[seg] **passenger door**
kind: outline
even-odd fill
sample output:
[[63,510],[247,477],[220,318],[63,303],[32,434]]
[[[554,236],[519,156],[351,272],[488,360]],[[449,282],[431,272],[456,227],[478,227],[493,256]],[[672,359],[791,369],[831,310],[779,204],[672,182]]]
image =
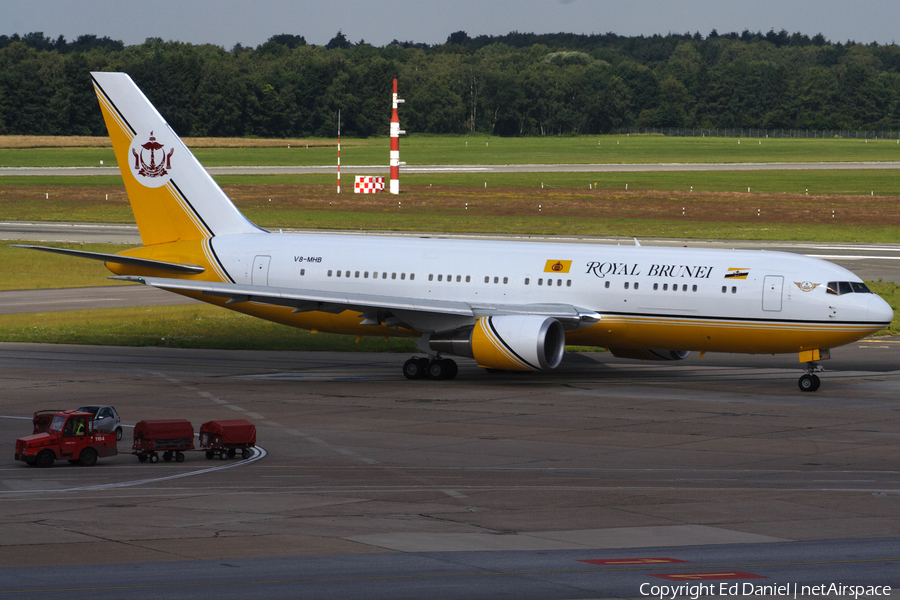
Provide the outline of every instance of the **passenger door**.
[[782,310],[783,276],[766,276],[764,280],[762,306],[763,311],[777,312]]
[[251,284],[255,286],[268,286],[268,274],[271,258],[270,256],[264,255],[259,255],[254,258],[253,266],[251,276]]

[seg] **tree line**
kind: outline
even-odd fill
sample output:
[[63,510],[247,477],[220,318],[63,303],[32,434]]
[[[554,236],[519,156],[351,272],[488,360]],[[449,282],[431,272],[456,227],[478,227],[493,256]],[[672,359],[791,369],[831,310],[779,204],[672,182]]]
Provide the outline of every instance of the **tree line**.
[[0,134],[43,135],[105,135],[105,130],[89,78],[90,70],[127,71],[179,134],[186,136],[335,137],[338,109],[342,111],[342,134],[360,137],[388,135],[392,78],[399,79],[401,125],[410,133],[485,133],[507,136],[602,134],[624,127],[838,129],[900,130],[900,46],[829,41],[823,37],[778,31],[718,34],[715,30],[705,36],[695,33],[642,36],[510,33],[506,35],[470,37],[462,31],[452,33],[445,43],[433,45],[395,41],[382,47],[350,42],[341,31],[325,46],[310,45],[301,35],[281,34],[256,47],[197,45],[152,38],[137,46],[88,34],[71,41],[47,38],[40,32],[0,37]]

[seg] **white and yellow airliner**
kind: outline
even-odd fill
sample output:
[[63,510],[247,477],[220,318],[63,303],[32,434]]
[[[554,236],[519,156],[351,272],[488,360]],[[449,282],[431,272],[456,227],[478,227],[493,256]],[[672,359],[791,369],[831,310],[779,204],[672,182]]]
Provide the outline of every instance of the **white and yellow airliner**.
[[41,248],[103,261],[119,278],[156,287],[272,321],[311,330],[356,335],[416,337],[423,356],[410,358],[402,368],[406,378],[453,378],[458,370],[448,355],[471,357],[487,369],[547,371],[559,366],[566,343],[604,347],[617,356],[656,360],[681,360],[692,352],[795,353],[806,367],[798,385],[806,392],[819,388],[817,361],[829,357],[829,350],[878,331],[892,321],[892,308],[850,271],[822,260],[778,252],[443,239],[270,233],[251,223],[240,213],[127,74],[93,72],[94,85],[144,246],[113,255]]

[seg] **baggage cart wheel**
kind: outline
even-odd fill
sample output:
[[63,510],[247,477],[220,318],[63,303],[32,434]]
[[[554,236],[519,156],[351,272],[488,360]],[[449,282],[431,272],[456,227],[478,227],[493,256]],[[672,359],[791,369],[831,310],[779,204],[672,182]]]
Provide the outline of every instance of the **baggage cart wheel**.
[[150,463],[157,463],[159,459],[159,458],[158,454],[154,453],[149,456]]
[[172,453],[169,451],[167,451],[163,453],[163,460],[169,463],[172,459]]
[[207,459],[210,460],[214,458],[215,454],[212,450],[207,450],[205,454]]
[[175,455],[176,461],[180,463],[180,462],[184,462],[185,456],[182,452],[178,451]]
[[251,451],[247,448],[243,448],[242,451],[242,458],[244,459],[248,459],[251,455]]
[[227,452],[228,452],[228,458],[234,458],[236,454],[236,450],[234,448],[230,448]]
[[227,451],[225,450],[221,450],[219,453],[219,457],[221,460],[225,460],[227,457]]
[[140,463],[144,463],[147,462],[148,458],[147,455],[143,454],[140,454],[137,456]]

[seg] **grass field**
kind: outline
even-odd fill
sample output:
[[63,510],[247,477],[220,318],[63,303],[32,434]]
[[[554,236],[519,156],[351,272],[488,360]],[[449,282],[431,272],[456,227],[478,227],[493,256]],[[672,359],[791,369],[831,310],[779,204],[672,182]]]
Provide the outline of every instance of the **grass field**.
[[[900,161],[900,145],[897,140],[710,138],[669,138],[661,136],[590,136],[507,138],[472,134],[462,136],[410,135],[401,139],[401,159],[410,165],[453,164],[466,165],[489,164],[705,163]],[[204,166],[262,165],[271,166],[328,166],[336,164],[336,140],[266,140],[267,147],[258,140],[246,140],[246,146],[235,146],[240,140],[188,139],[188,145]],[[0,136],[0,167],[81,166],[116,165],[111,146],[24,147]],[[385,137],[359,140],[342,140],[341,163],[348,166],[387,165],[389,155],[389,138]]]

